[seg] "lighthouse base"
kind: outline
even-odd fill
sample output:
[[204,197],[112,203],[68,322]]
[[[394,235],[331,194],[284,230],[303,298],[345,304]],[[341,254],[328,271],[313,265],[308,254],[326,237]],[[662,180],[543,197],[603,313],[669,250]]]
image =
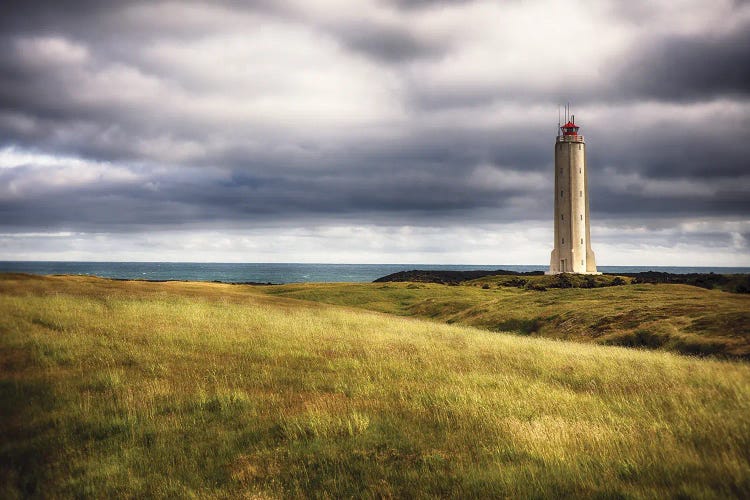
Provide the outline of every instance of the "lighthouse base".
[[562,251],[558,248],[554,248],[551,253],[549,270],[545,272],[546,275],[565,274],[598,275],[603,274],[597,271],[594,251],[587,247],[585,258],[579,258],[576,252]]
[[569,274],[591,275],[601,275],[604,273],[600,272],[587,272],[565,271],[545,271],[544,274],[547,275]]

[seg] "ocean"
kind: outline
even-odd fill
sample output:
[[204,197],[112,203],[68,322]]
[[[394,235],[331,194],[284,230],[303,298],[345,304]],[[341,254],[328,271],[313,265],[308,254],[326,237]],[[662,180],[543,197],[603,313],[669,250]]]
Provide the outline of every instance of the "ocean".
[[[215,281],[234,283],[245,282],[274,283],[278,284],[304,282],[369,282],[386,275],[400,271],[419,269],[424,270],[491,270],[502,269],[516,271],[544,271],[549,267],[545,265],[505,265],[501,264],[473,265],[393,264],[314,264],[292,263],[184,263],[162,262],[82,262],[0,261],[0,272],[19,272],[37,274],[59,274],[90,275],[102,277],[124,279],[162,280]],[[598,271],[612,273],[640,272],[649,270],[681,274],[688,273],[750,273],[750,267],[676,267],[654,266],[599,266]]]

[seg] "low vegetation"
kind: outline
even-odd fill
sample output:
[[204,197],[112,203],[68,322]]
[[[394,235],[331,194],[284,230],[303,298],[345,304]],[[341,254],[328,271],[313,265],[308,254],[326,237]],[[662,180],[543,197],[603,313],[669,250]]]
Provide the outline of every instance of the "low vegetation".
[[[684,285],[646,284],[628,284],[632,278],[621,278],[625,285],[616,286],[617,277],[560,275],[531,277],[505,276],[485,277],[454,286],[425,283],[371,283],[297,284],[266,288],[267,293],[277,295],[361,308],[394,314],[427,318],[443,322],[473,326],[494,331],[510,331],[518,334],[603,344],[668,350],[685,354],[749,358],[750,354],[750,296]],[[592,289],[585,285],[586,280],[593,280]]]
[[441,270],[409,270],[395,273],[376,279],[375,283],[396,282],[412,282],[456,285],[471,282],[489,282],[502,286],[513,286],[542,291],[548,288],[593,288],[643,283],[660,284],[684,284],[709,289],[715,289],[735,293],[750,293],[750,274],[685,273],[680,274],[652,271],[620,274],[582,275],[568,273],[545,276],[542,271],[520,272],[504,270],[483,270],[463,271]]
[[638,283],[637,278],[608,275],[584,275],[566,274],[534,276],[491,276],[462,282],[467,285],[479,285],[486,289],[492,286],[515,287],[530,290],[541,291],[558,288],[598,288]]
[[[0,275],[0,434],[0,497],[290,497],[562,497],[746,497],[750,496],[750,367],[745,362],[709,360],[671,354],[506,335],[472,328],[271,296],[263,290],[293,294],[292,288],[237,286],[219,284],[120,282],[84,277],[37,277]],[[297,288],[299,293],[346,294],[370,307],[399,312],[409,308],[415,289],[437,300],[438,290],[390,284],[350,288],[319,285]],[[442,287],[447,302],[502,292],[473,287]],[[506,288],[502,293],[523,294],[527,291]]]

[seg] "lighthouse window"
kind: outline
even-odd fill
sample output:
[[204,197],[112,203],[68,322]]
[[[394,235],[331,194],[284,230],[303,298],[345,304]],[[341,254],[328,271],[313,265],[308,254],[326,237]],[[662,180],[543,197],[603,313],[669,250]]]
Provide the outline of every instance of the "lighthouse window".
[[561,220],[564,220],[564,214],[561,214]]
[[583,190],[579,191],[579,196],[582,197],[582,191]]
[[564,238],[561,239],[561,244],[565,245],[564,244]]
[[582,173],[582,169],[580,167],[579,169],[579,173]]
[[582,258],[581,263],[581,265],[584,265],[584,262]]
[[561,195],[559,196],[563,197],[563,190],[561,190]]
[[583,238],[581,238],[581,244],[583,244],[584,240],[583,242]]
[[580,150],[581,150],[581,146],[579,143],[578,148]]
[[581,213],[580,218],[580,220],[583,220],[583,217]]

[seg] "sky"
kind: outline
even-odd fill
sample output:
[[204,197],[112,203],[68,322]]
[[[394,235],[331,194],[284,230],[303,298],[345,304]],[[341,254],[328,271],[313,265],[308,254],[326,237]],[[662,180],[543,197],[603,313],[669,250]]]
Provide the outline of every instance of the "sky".
[[559,106],[569,102],[587,145],[592,244],[599,265],[750,266],[750,2],[723,0],[539,1],[433,0],[269,0],[194,2],[7,1],[0,19],[0,260],[166,261],[499,264],[548,264],[553,239],[553,158]]

